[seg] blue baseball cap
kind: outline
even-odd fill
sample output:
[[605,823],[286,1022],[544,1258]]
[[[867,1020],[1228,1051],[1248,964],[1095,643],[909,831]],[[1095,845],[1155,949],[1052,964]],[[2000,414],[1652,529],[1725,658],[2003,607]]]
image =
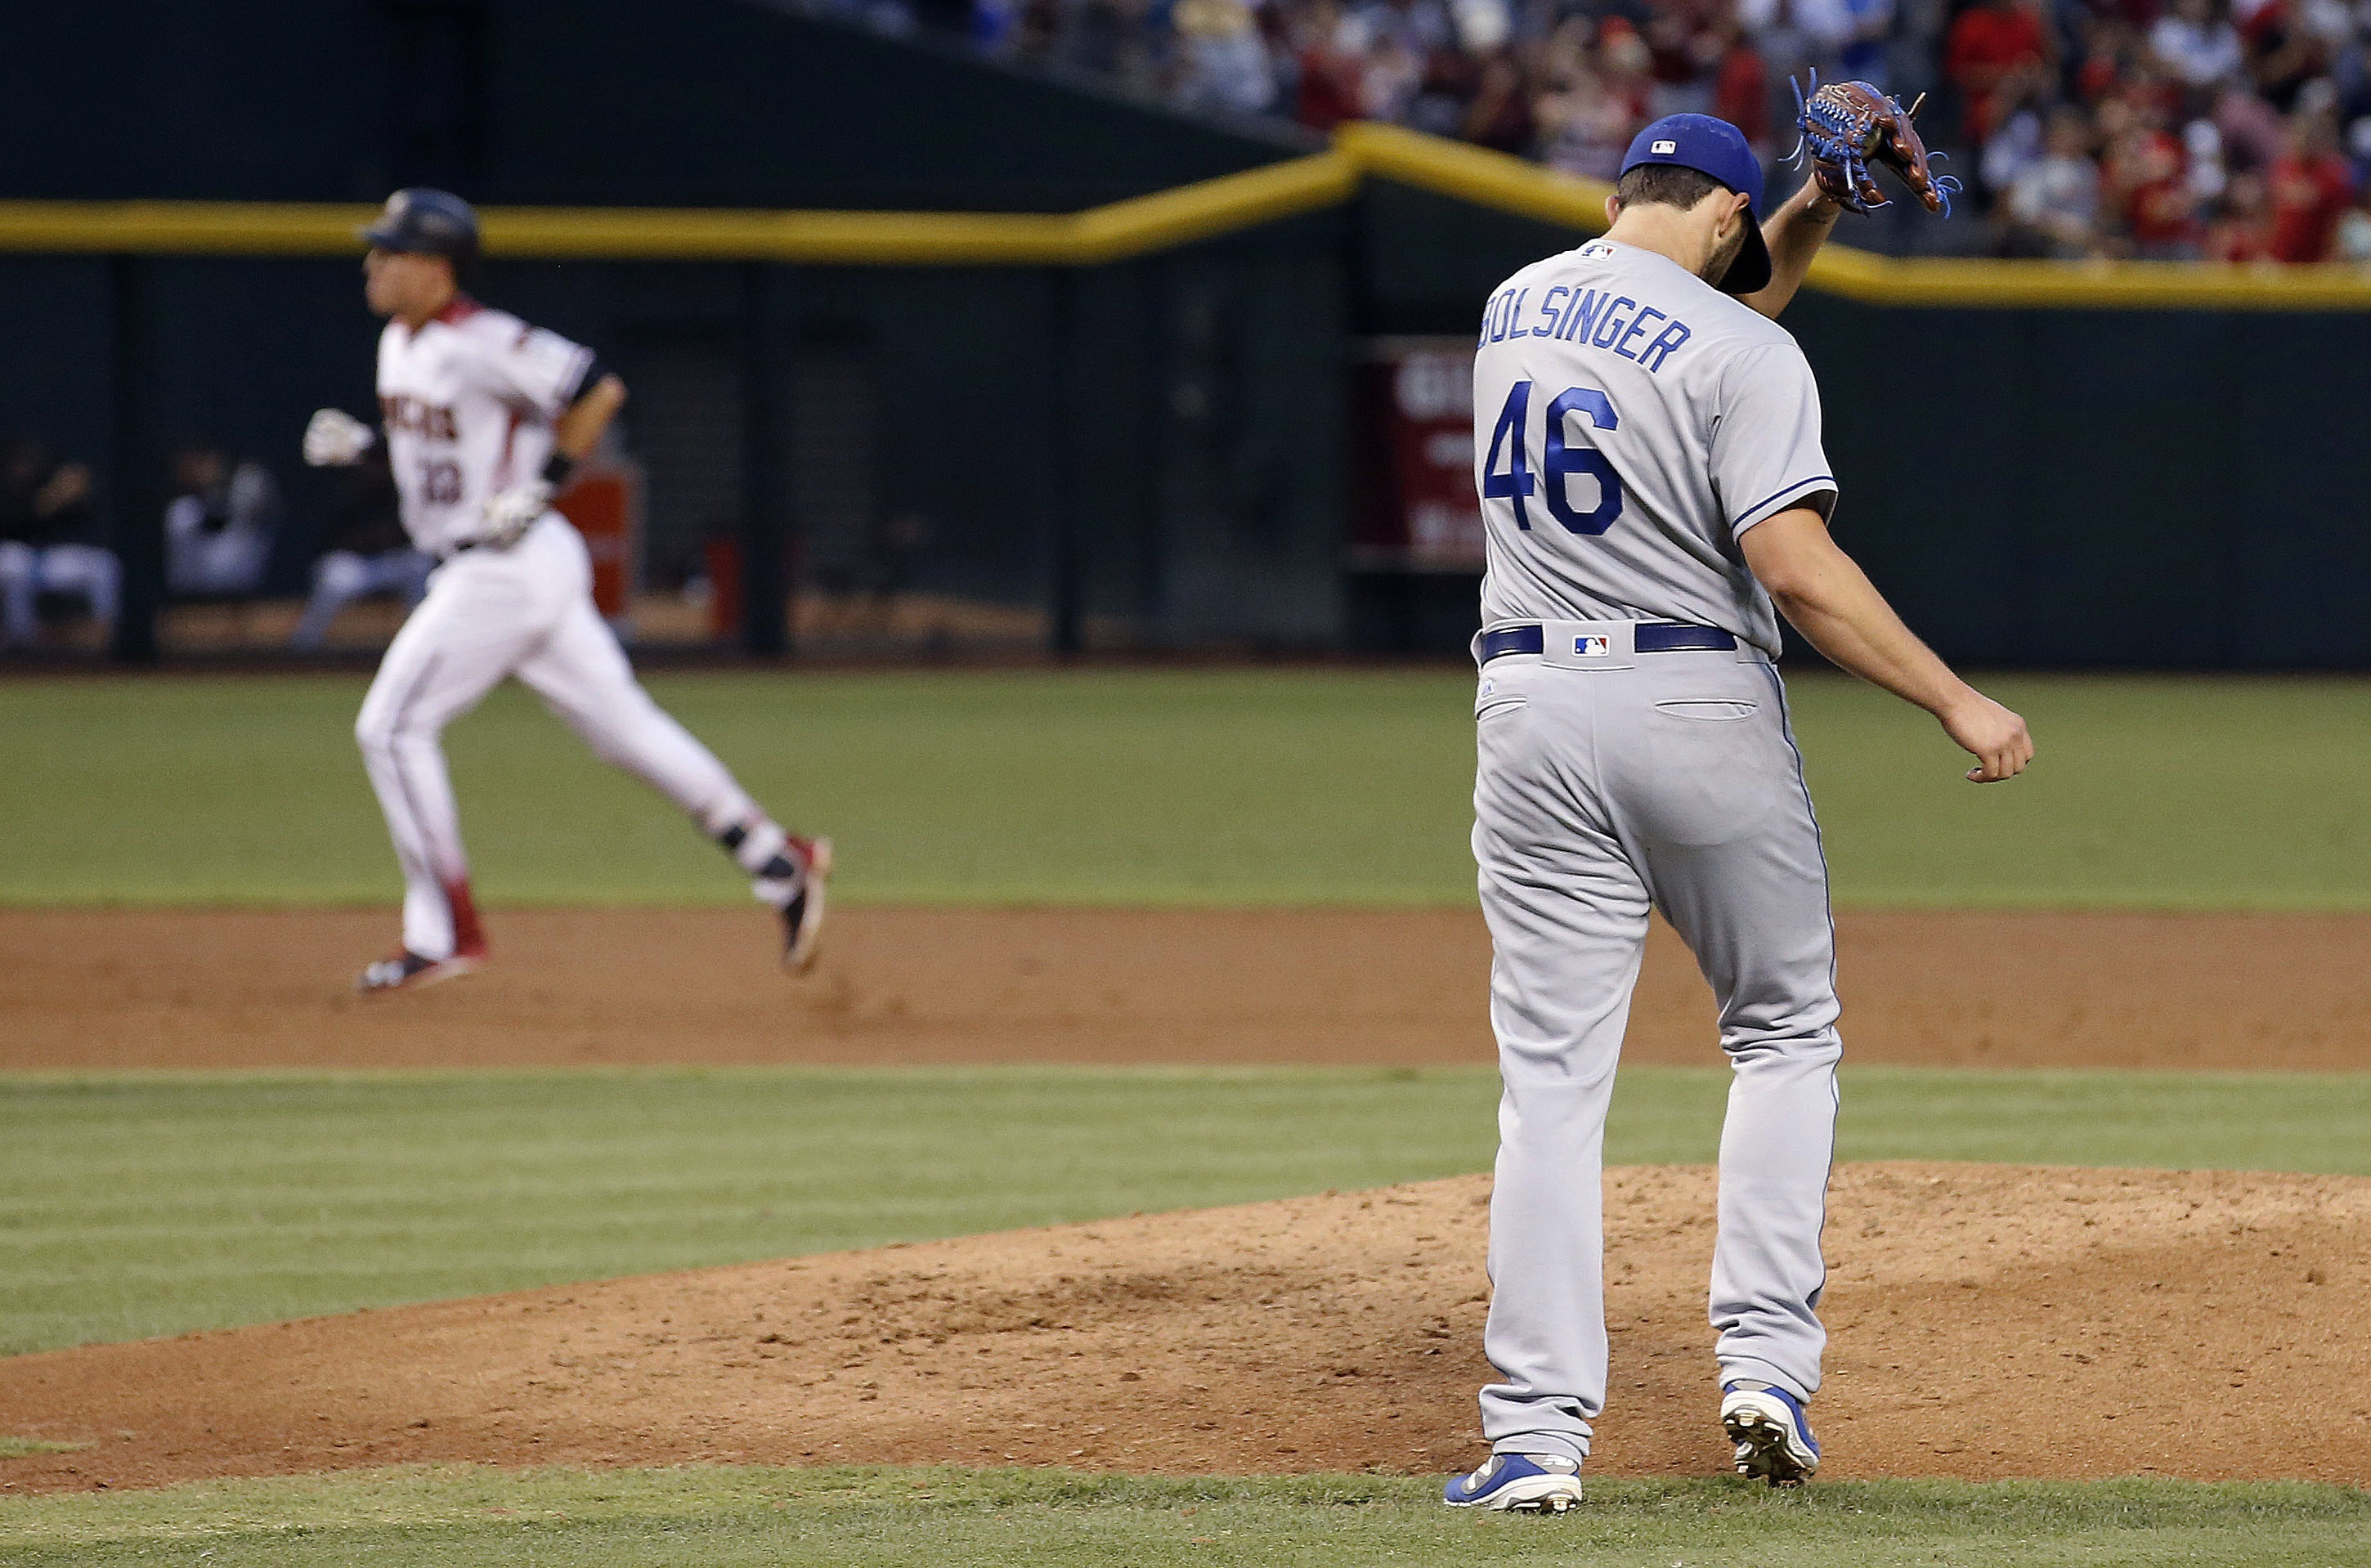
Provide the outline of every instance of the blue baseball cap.
[[1623,175],[1642,165],[1667,164],[1698,170],[1748,199],[1749,222],[1743,246],[1717,286],[1734,295],[1751,294],[1768,285],[1772,275],[1771,259],[1760,229],[1764,191],[1763,167],[1741,132],[1725,121],[1703,113],[1680,113],[1656,121],[1640,131],[1631,144],[1620,168]]

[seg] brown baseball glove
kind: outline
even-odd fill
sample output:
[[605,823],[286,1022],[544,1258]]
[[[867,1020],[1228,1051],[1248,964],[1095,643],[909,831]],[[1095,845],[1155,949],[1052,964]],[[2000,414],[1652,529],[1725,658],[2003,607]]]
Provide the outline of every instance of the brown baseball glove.
[[1801,139],[1798,156],[1808,156],[1820,190],[1848,210],[1862,213],[1890,203],[1873,178],[1872,163],[1891,169],[1929,212],[1949,215],[1951,194],[1961,188],[1956,178],[1937,174],[1930,166],[1943,155],[1928,155],[1912,122],[1917,104],[1908,110],[1868,82],[1854,81],[1820,86],[1814,72],[1808,99],[1800,84],[1793,84],[1798,105]]

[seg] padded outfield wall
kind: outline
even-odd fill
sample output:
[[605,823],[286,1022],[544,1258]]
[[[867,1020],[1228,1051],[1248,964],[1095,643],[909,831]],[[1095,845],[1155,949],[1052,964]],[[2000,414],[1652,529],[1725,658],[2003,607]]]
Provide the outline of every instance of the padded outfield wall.
[[[1366,179],[1347,202],[1102,265],[850,265],[750,260],[497,260],[488,296],[599,346],[636,386],[628,427],[650,472],[652,559],[679,568],[720,532],[744,540],[757,571],[827,572],[871,519],[919,516],[932,538],[918,587],[1041,609],[1057,643],[1452,650],[1473,618],[1471,578],[1382,579],[1350,571],[1347,514],[1357,480],[1350,386],[1364,340],[1398,333],[1470,334],[1491,285],[1578,231],[1384,177]],[[1209,123],[738,0],[486,0],[435,6],[229,0],[207,13],[141,0],[146,47],[124,63],[88,16],[53,8],[10,28],[61,67],[0,110],[17,158],[0,173],[0,199],[361,200],[402,179],[436,179],[496,202],[1070,212],[1306,156],[1305,137]],[[2371,311],[1885,305],[1811,289],[1788,315],[1821,375],[1845,499],[1838,527],[1916,624],[1953,658],[1994,664],[2343,668],[2371,663],[2371,534],[2356,519],[2370,485]],[[0,256],[0,431],[32,431],[102,467],[136,583],[153,551],[164,451],[190,433],[273,461],[296,491],[278,585],[301,582],[308,514],[293,444],[311,407],[365,406],[371,335],[350,259],[21,253]],[[761,605],[742,640],[761,651],[781,641]]]

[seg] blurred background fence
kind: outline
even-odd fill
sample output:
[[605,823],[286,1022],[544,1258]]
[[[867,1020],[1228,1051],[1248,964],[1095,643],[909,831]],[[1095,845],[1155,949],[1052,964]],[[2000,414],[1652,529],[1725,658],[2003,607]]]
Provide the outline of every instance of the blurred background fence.
[[[308,641],[299,611],[331,545],[361,559],[386,538],[383,497],[297,464],[296,437],[315,406],[368,409],[375,324],[361,306],[351,209],[401,183],[441,183],[492,206],[487,299],[599,347],[633,392],[600,490],[572,503],[610,561],[610,607],[640,644],[857,657],[1190,650],[1447,653],[1472,631],[1476,566],[1461,359],[1491,285],[1588,228],[1602,190],[1493,153],[1365,123],[1325,139],[1278,123],[1178,110],[919,37],[894,37],[753,0],[230,0],[204,8],[133,1],[10,17],[10,43],[39,68],[0,108],[11,157],[0,181],[0,440],[6,444],[5,535],[112,552],[121,606],[70,572],[39,598],[36,658],[244,655]],[[2257,270],[2179,263],[1920,260],[1835,254],[1787,317],[1821,375],[1845,497],[1837,526],[1916,625],[1959,660],[2030,665],[2357,667],[2371,663],[2371,535],[2358,520],[2371,480],[2371,282],[2342,266]],[[401,586],[366,595],[327,633],[330,648],[382,641],[400,610]],[[130,57],[107,43],[129,27],[149,40]]]

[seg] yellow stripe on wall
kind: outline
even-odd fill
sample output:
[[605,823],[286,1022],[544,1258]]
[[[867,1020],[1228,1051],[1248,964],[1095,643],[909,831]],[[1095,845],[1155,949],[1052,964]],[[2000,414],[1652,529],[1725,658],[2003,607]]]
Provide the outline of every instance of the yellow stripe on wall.
[[[486,208],[481,214],[490,255],[555,259],[744,260],[885,266],[1103,264],[1162,251],[1350,201],[1364,179],[1380,179],[1583,233],[1602,232],[1606,187],[1498,153],[1378,122],[1343,125],[1328,151],[1070,214],[603,208]],[[1809,287],[1869,304],[1897,307],[2371,311],[2371,271],[2345,266],[2285,267],[2157,262],[2067,262],[1889,258],[1831,243],[1813,264]],[[294,257],[354,256],[356,232],[377,210],[361,205],[289,203],[0,202],[0,253]]]

